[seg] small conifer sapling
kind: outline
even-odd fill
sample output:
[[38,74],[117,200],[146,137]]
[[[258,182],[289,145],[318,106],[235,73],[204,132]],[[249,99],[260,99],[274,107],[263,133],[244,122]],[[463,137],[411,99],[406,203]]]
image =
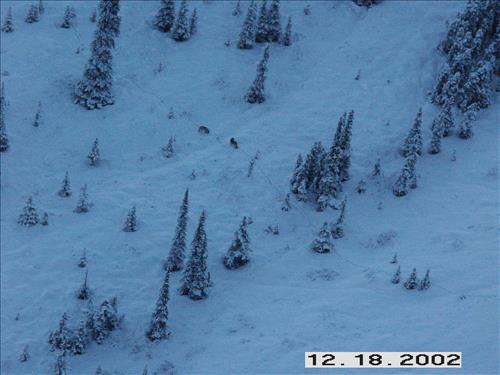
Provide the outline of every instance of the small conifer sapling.
[[4,23],[2,26],[2,31],[6,33],[10,33],[14,31],[14,27],[12,19],[12,11],[10,7],[9,7]]
[[33,201],[31,196],[29,196],[26,203],[25,207],[23,208],[23,212],[19,215],[18,220],[19,224],[24,226],[31,227],[35,225],[39,222],[39,219],[37,211],[33,204]]
[[394,275],[391,281],[393,284],[397,284],[400,283],[401,272],[401,268],[402,267],[398,266],[397,270]]
[[405,281],[404,286],[405,288],[410,290],[415,289],[417,288],[418,284],[417,273],[415,268],[414,268],[408,279]]

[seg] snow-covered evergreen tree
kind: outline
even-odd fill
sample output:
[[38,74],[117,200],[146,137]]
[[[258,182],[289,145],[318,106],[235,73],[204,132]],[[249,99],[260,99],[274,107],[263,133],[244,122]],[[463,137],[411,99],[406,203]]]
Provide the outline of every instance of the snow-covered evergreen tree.
[[404,286],[407,289],[416,289],[418,285],[418,281],[417,276],[416,269],[414,268],[408,279],[405,281]]
[[170,136],[168,143],[166,146],[162,147],[163,155],[167,158],[171,158],[174,154],[175,153],[174,146],[176,140],[175,137]]
[[74,18],[76,17],[75,9],[71,6],[68,5],[65,10],[65,12],[61,26],[63,28],[69,28],[72,26]]
[[78,328],[73,332],[71,339],[71,347],[69,348],[69,352],[74,355],[80,355],[85,353],[89,340],[89,334],[86,327],[84,322],[80,321]]
[[89,210],[90,205],[89,205],[87,193],[87,186],[85,183],[80,190],[80,193],[78,201],[77,206],[74,210],[74,212],[79,213],[87,213]]
[[259,13],[256,30],[255,39],[256,43],[264,43],[268,41],[268,32],[269,24],[268,17],[267,0],[263,0]]
[[292,193],[297,194],[298,194],[298,188],[301,182],[301,180],[304,177],[302,172],[303,170],[303,158],[301,154],[299,154],[297,158],[296,164],[294,170],[292,177],[290,180],[290,184]]
[[392,264],[396,264],[398,263],[397,254],[398,253],[395,253],[390,263]]
[[332,226],[331,231],[332,237],[335,239],[342,238],[344,235],[344,229],[343,231],[345,216],[345,212],[347,200],[347,196],[346,198],[345,196],[341,203],[340,208],[340,213],[338,218],[334,225]]
[[429,274],[429,270],[427,270],[424,278],[420,283],[418,287],[419,290],[425,290],[430,288],[431,284]]
[[33,126],[35,127],[39,127],[41,119],[41,115],[42,107],[41,102],[38,102],[38,105],[37,110],[35,114],[35,117],[33,122]]
[[65,351],[70,348],[71,344],[71,338],[72,332],[67,326],[67,315],[65,312],[59,322],[59,326],[58,329],[52,332],[49,336],[48,341],[51,351],[58,350]]
[[89,164],[90,166],[94,166],[98,165],[100,158],[100,154],[98,138],[96,138],[93,143],[91,150],[87,156],[88,161],[89,159]]
[[119,33],[120,18],[115,12],[119,10],[118,0],[101,0],[99,7],[99,19],[97,27],[91,47],[91,55],[86,65],[83,77],[78,83],[75,90],[75,103],[79,104],[88,109],[99,109],[104,106],[114,104],[114,99],[111,91],[112,85],[112,54],[111,50],[115,45],[114,37]]
[[162,5],[156,16],[154,23],[155,27],[159,30],[163,32],[170,32],[174,24],[175,18],[175,7],[174,0],[162,0]]
[[24,226],[31,227],[35,225],[39,222],[39,219],[36,208],[34,207],[32,197],[30,196],[29,195],[25,206],[23,209],[23,213],[19,215],[18,220],[19,224]]
[[454,128],[454,123],[452,114],[451,109],[451,104],[447,103],[443,105],[441,110],[434,120],[432,124],[431,129],[434,133],[434,128],[437,127],[441,128],[442,132],[442,137],[447,137],[450,133],[452,128]]
[[2,26],[2,31],[6,33],[9,33],[14,31],[14,27],[12,19],[12,11],[10,7],[8,8],[7,14],[5,18],[4,23]]
[[371,176],[374,177],[380,176],[382,173],[381,165],[380,160],[381,159],[377,159],[376,163],[374,165],[373,170]]
[[245,253],[250,253],[251,251],[250,244],[250,240],[248,232],[248,226],[251,222],[251,219],[244,216],[241,223],[240,224],[238,231],[239,238],[241,239],[244,249]]
[[401,152],[404,157],[407,157],[409,154],[414,153],[421,155],[422,147],[422,134],[421,130],[422,118],[422,109],[420,108],[418,112],[413,125],[401,149]]
[[280,0],[272,0],[268,14],[268,42],[280,42],[281,38],[281,34],[280,11]]
[[0,152],[7,152],[10,146],[8,137],[6,131],[5,117],[6,107],[6,102],[4,92],[4,85],[2,81],[0,91]]
[[370,7],[373,5],[377,4],[380,0],[352,0],[356,5],[365,7],[369,8]]
[[54,375],[67,375],[66,364],[66,352],[64,351],[59,355],[58,356],[54,365]]
[[61,188],[58,192],[58,195],[61,197],[68,197],[72,194],[70,186],[70,181],[68,171],[66,171],[64,179],[63,179]]
[[25,20],[25,22],[30,23],[34,23],[39,21],[40,15],[38,6],[31,4],[28,10]]
[[195,8],[192,13],[189,23],[189,33],[191,37],[197,33],[197,21],[198,17],[197,16],[197,12],[196,8]]
[[252,0],[250,4],[243,24],[242,29],[239,35],[237,46],[240,49],[250,49],[254,47],[255,40],[256,26],[256,6],[254,0]]
[[401,273],[401,268],[402,267],[398,266],[397,270],[394,275],[391,281],[393,284],[397,284],[400,283]]
[[290,193],[287,193],[285,196],[282,207],[281,206],[282,211],[288,212],[291,208],[290,197]]
[[239,16],[241,13],[240,0],[238,0],[232,14],[234,16]]
[[185,268],[181,287],[179,291],[181,295],[185,295],[194,300],[206,298],[208,294],[208,288],[210,285],[209,274],[207,270],[207,240],[204,226],[205,224],[205,212],[202,211],[197,229],[196,230],[191,246],[191,254]]
[[441,150],[441,140],[443,136],[444,131],[443,126],[441,123],[435,123],[437,122],[433,123],[432,132],[432,138],[428,149],[428,153],[432,154],[436,154],[440,152]]
[[88,270],[86,270],[84,280],[81,286],[78,290],[76,294],[77,298],[82,300],[86,300],[89,299],[89,298],[92,293],[92,292],[89,286],[88,285]]
[[167,327],[168,317],[169,286],[169,279],[170,273],[167,271],[164,278],[163,284],[160,291],[160,294],[156,303],[155,309],[152,315],[149,327],[146,332],[146,336],[149,340],[154,342],[159,341],[165,339],[169,336],[168,325]]
[[398,197],[405,196],[408,192],[408,188],[416,188],[417,184],[416,179],[416,166],[417,156],[414,152],[413,154],[408,155],[404,166],[398,178],[393,187],[393,194]]
[[334,250],[334,246],[332,242],[330,229],[329,229],[327,221],[326,223],[325,221],[322,227],[312,244],[312,250],[319,253],[326,253],[330,252]]
[[248,103],[255,104],[255,103],[259,104],[264,102],[266,98],[265,95],[265,81],[266,77],[267,65],[269,57],[269,46],[266,46],[263,56],[257,67],[257,75],[252,85],[249,89],[245,97],[245,98]]
[[188,13],[187,4],[186,0],[182,0],[180,7],[174,26],[172,34],[173,39],[179,42],[186,41],[190,38],[190,26],[188,18]]
[[229,269],[236,269],[243,266],[249,262],[249,257],[241,240],[238,232],[235,232],[233,241],[230,247],[227,251],[224,257],[223,262],[225,266]]
[[184,260],[185,256],[186,240],[186,231],[188,218],[189,198],[189,190],[185,190],[184,197],[182,203],[179,210],[179,214],[173,242],[170,251],[166,264],[166,269],[173,272],[180,271],[183,267]]
[[136,208],[134,205],[131,210],[128,212],[127,217],[125,223],[123,227],[123,231],[128,232],[133,232],[137,231],[137,223]]
[[340,172],[340,181],[343,182],[349,180],[350,176],[349,173],[351,153],[351,146],[352,130],[354,111],[350,111],[346,119],[341,138],[340,145],[341,153]]
[[292,43],[292,18],[290,17],[289,16],[282,42],[284,46],[290,46]]
[[90,319],[87,323],[87,326],[92,326],[91,334],[93,339],[100,345],[110,334],[110,333],[118,328],[123,320],[123,316],[118,313],[116,296],[111,299],[102,301],[99,310],[89,315]]

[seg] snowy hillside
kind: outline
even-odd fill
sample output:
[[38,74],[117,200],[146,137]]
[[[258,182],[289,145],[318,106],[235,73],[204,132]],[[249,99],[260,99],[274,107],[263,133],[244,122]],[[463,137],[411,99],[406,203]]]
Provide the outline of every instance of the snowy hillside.
[[[76,327],[87,304],[74,296],[86,274],[77,264],[86,248],[88,280],[96,304],[116,295],[123,322],[101,345],[90,343],[85,354],[67,357],[68,375],[93,375],[99,365],[108,374],[141,374],[147,364],[150,374],[295,374],[321,371],[304,369],[304,351],[462,351],[463,369],[392,370],[388,373],[493,374],[499,373],[499,258],[498,225],[499,93],[493,93],[491,107],[481,112],[474,126],[474,137],[464,141],[453,135],[442,140],[442,152],[434,156],[424,152],[417,162],[418,187],[402,198],[391,192],[405,159],[397,152],[422,106],[424,148],[430,143],[430,126],[439,109],[427,99],[444,60],[435,48],[446,34],[446,26],[467,3],[460,1],[384,1],[368,9],[350,2],[281,1],[281,24],[293,17],[292,46],[271,43],[264,104],[248,104],[243,98],[254,79],[264,44],[245,51],[236,47],[249,2],[241,2],[242,15],[232,16],[236,1],[188,1],[189,10],[198,9],[198,33],[182,44],[152,27],[160,1],[120,1],[121,27],[113,53],[113,91],[116,104],[90,111],[73,102],[74,87],[83,74],[96,24],[88,20],[97,1],[44,1],[45,10],[36,24],[23,22],[31,2],[1,0],[1,22],[11,6],[14,32],[1,34],[1,75],[7,103],[5,122],[11,148],[1,155],[1,371],[3,375],[52,374],[57,355],[46,342],[66,311],[70,327]],[[317,140],[330,147],[340,115],[353,109],[351,177],[342,190],[348,197],[343,238],[334,240],[335,250],[327,254],[314,253],[310,247],[323,223],[336,221],[340,210],[316,211],[315,205],[292,198],[290,211],[281,210],[298,153],[306,154]],[[178,294],[183,272],[171,273],[168,327],[171,333],[168,339],[153,344],[145,336],[164,277],[163,263],[170,250],[183,194],[189,188],[188,253],[201,211],[206,210],[206,232],[208,240],[208,269],[213,284],[206,299],[195,301]],[[244,215],[250,217],[251,262],[238,270],[226,270],[222,260]],[[433,287],[421,292],[390,283],[398,265],[389,263],[396,252],[404,281],[414,267],[421,278],[429,268]],[[30,194],[39,213],[48,212],[49,226],[23,227],[16,222]],[[86,183],[91,204],[89,213],[75,214],[79,190]],[[137,206],[138,231],[122,232],[127,212]],[[97,137],[102,161],[95,168],[88,165],[86,157]],[[59,28],[67,4],[74,6],[76,18],[71,29]],[[64,199],[57,194],[67,170],[73,195]],[[176,138],[174,156],[166,159],[161,150],[172,136]],[[384,175],[369,178],[378,157]],[[39,101],[41,105],[40,126],[32,126]],[[359,181],[366,180],[366,194],[355,192]],[[22,363],[18,358],[27,345],[30,359]],[[250,162],[259,152],[251,177],[247,176]],[[266,232],[267,227],[279,227],[278,236]],[[228,142],[233,136],[240,145],[236,150]],[[201,125],[209,127],[209,135],[198,132]],[[356,370],[342,370],[342,374],[362,373]],[[365,369],[363,374],[386,372]]]

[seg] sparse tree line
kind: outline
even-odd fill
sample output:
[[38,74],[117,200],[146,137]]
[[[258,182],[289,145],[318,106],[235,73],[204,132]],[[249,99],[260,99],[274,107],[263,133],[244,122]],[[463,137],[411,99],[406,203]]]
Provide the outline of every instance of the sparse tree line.
[[[408,278],[403,284],[404,287],[409,290],[414,290],[416,289],[421,291],[429,289],[431,287],[430,274],[429,268],[426,272],[424,278],[420,280],[417,276],[416,268],[413,269]],[[399,284],[401,281],[401,266],[398,265],[398,267],[391,280],[391,283],[395,284]],[[396,253],[390,263],[393,264],[398,264],[397,254]]]

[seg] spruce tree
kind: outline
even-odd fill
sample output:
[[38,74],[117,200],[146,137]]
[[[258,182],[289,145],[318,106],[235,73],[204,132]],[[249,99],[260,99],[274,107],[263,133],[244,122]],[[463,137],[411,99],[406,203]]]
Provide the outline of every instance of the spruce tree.
[[88,270],[86,270],[85,275],[84,281],[80,288],[78,290],[76,294],[77,298],[82,300],[86,300],[89,299],[92,292],[89,286],[88,285]]
[[301,154],[299,154],[297,158],[296,164],[294,170],[292,177],[290,180],[290,184],[292,193],[297,194],[298,194],[298,190],[299,186],[302,181],[300,180],[304,177],[302,172],[303,168],[303,159]]
[[420,108],[418,112],[413,125],[401,149],[401,152],[404,157],[407,157],[411,153],[415,153],[421,156],[422,146],[422,136],[421,132],[422,114],[422,109]]
[[256,6],[254,0],[252,0],[250,4],[243,24],[242,29],[239,35],[237,46],[240,49],[251,49],[254,47],[256,28]]
[[2,82],[0,90],[0,152],[4,152],[8,151],[9,147],[10,147],[8,137],[6,131],[5,117],[6,107],[6,102],[4,92],[4,86],[3,82]]
[[9,33],[14,31],[14,28],[12,18],[12,11],[10,7],[9,7],[4,23],[2,26],[2,31],[6,33]]
[[130,211],[129,211],[125,222],[123,227],[123,231],[128,232],[133,232],[137,231],[137,225],[136,208],[134,205]]
[[440,126],[443,132],[442,136],[445,137],[449,136],[451,132],[451,129],[455,127],[451,109],[451,105],[447,101],[443,106],[437,117],[434,120],[432,126],[432,131],[435,126]]
[[427,270],[424,278],[420,283],[418,287],[419,290],[425,290],[430,288],[431,284],[429,274],[429,270]]
[[110,333],[118,328],[123,320],[123,316],[118,313],[116,296],[111,299],[103,301],[100,306],[99,311],[89,314],[89,320],[86,325],[92,327],[91,334],[93,339],[100,345],[110,334]]
[[179,210],[179,214],[173,242],[170,251],[166,264],[166,269],[173,272],[180,271],[183,267],[184,260],[185,256],[186,240],[186,231],[188,218],[189,198],[189,191],[186,189],[182,203]]
[[352,130],[354,111],[350,111],[345,122],[345,126],[343,127],[343,131],[340,144],[341,151],[340,174],[340,178],[341,182],[348,181],[350,177],[349,173],[351,152],[351,144]]
[[224,257],[223,262],[225,266],[229,269],[236,269],[243,266],[249,262],[249,257],[241,240],[238,232],[235,232],[233,241],[230,247],[227,251]]
[[100,158],[100,155],[98,138],[96,138],[93,143],[92,148],[88,155],[87,154],[87,158],[89,161],[89,165],[92,166],[97,166],[99,162]]
[[46,226],[50,223],[48,221],[49,217],[47,212],[44,212],[44,213],[41,220],[40,219],[40,223],[42,226]]
[[318,211],[323,211],[328,207],[332,206],[332,200],[336,198],[338,193],[340,190],[339,160],[332,160],[330,154],[326,154],[320,170],[318,191],[317,192],[318,196],[316,202]]
[[398,284],[400,282],[401,272],[401,268],[399,265],[396,272],[391,280],[392,283],[394,284]]
[[61,197],[67,197],[71,196],[72,192],[71,192],[69,176],[68,171],[66,171],[65,176],[62,182],[62,186],[60,190],[58,191],[58,195]]
[[268,25],[269,23],[268,32],[268,42],[280,42],[281,36],[280,12],[280,0],[272,0],[269,11],[268,16]]
[[405,280],[404,287],[407,289],[416,289],[418,285],[418,282],[417,275],[415,267],[406,282]]
[[342,238],[344,235],[344,229],[343,231],[345,216],[345,212],[347,200],[347,196],[342,200],[340,208],[340,214],[335,224],[331,229],[332,237],[335,239]]
[[241,14],[240,1],[241,0],[238,0],[232,14],[234,16],[239,16]]
[[283,41],[282,41],[284,46],[290,46],[292,43],[292,34],[291,36],[292,30],[292,20],[290,16],[288,19],[288,21],[285,29],[285,33],[283,37]]
[[205,212],[202,211],[197,229],[190,248],[192,248],[190,258],[185,268],[181,287],[179,291],[181,295],[185,295],[194,300],[206,298],[208,294],[208,288],[210,285],[209,274],[207,270],[207,241],[204,227],[205,223]]
[[146,336],[149,340],[154,342],[166,339],[169,335],[167,324],[168,320],[168,312],[169,290],[169,278],[170,274],[167,270],[165,276],[156,305],[155,309],[152,315],[148,330],[146,332]]
[[25,20],[25,22],[30,23],[34,23],[39,21],[40,16],[39,9],[36,5],[32,4],[31,4],[28,10]]
[[74,8],[70,6],[67,6],[65,10],[65,12],[63,20],[61,24],[61,28],[71,28],[72,24],[73,24],[73,20],[76,16]]
[[162,32],[170,32],[174,24],[175,18],[175,7],[174,0],[162,0],[162,5],[156,16],[154,24],[156,28]]
[[444,131],[441,123],[434,123],[432,129],[432,137],[429,148],[428,149],[428,153],[432,154],[436,154],[440,152],[441,150],[441,140],[443,136]]
[[178,14],[177,18],[176,18],[172,35],[173,39],[179,42],[186,41],[190,38],[189,24],[188,17],[188,13],[187,4],[186,0],[182,0]]
[[392,264],[396,264],[398,263],[397,254],[398,253],[395,253],[390,263]]
[[247,254],[251,252],[250,244],[250,240],[248,232],[248,226],[251,222],[250,219],[245,216],[244,216],[238,230],[238,234],[240,239],[241,239],[243,247],[243,249]]
[[48,341],[51,351],[58,350],[62,350],[64,353],[71,345],[71,336],[72,332],[67,326],[67,315],[65,312],[59,322],[59,326],[58,329],[52,332],[49,336]]
[[255,41],[258,43],[264,43],[268,41],[269,26],[268,15],[267,2],[268,1],[264,0],[260,8],[255,37]]
[[372,177],[376,177],[381,175],[382,173],[381,165],[380,160],[381,159],[377,159],[376,163],[374,165],[372,173]]
[[74,210],[74,212],[79,213],[87,213],[89,210],[89,206],[87,192],[87,185],[85,184],[80,190],[80,195],[78,201],[77,206]]
[[25,206],[23,209],[23,213],[19,215],[18,220],[19,224],[24,226],[31,227],[35,225],[39,222],[39,219],[36,208],[34,207],[32,197],[30,196],[29,195]]
[[166,158],[171,158],[174,154],[175,152],[174,147],[175,141],[175,137],[172,137],[172,135],[169,139],[168,144],[162,148],[163,154]]
[[247,102],[253,104],[257,103],[258,104],[265,102],[265,88],[264,86],[266,77],[267,65],[269,57],[269,46],[266,46],[263,56],[257,67],[257,75],[252,85],[249,89],[245,97]]
[[282,211],[288,212],[291,208],[290,197],[290,193],[287,193],[285,196],[284,201],[282,207],[281,206]]
[[197,16],[197,12],[196,8],[195,8],[192,13],[189,23],[189,33],[191,37],[197,33],[197,21],[198,17]]
[[114,98],[111,91],[112,85],[112,55],[111,50],[115,45],[114,37],[119,33],[120,18],[116,13],[119,7],[118,0],[101,0],[99,7],[99,19],[97,27],[91,47],[91,55],[86,65],[83,77],[78,83],[75,90],[75,103],[79,104],[88,109],[99,109],[106,105],[110,105],[114,103]]
[[42,106],[40,101],[39,100],[37,110],[35,114],[35,117],[33,122],[33,126],[35,127],[39,127],[41,120],[41,116]]
[[416,173],[415,169],[417,157],[416,154],[410,154],[407,158],[404,166],[398,178],[393,187],[393,194],[398,197],[405,196],[408,192],[408,188],[416,188]]
[[333,251],[334,247],[331,238],[331,233],[327,222],[324,222],[323,226],[315,239],[312,244],[312,250],[318,253],[327,253]]

